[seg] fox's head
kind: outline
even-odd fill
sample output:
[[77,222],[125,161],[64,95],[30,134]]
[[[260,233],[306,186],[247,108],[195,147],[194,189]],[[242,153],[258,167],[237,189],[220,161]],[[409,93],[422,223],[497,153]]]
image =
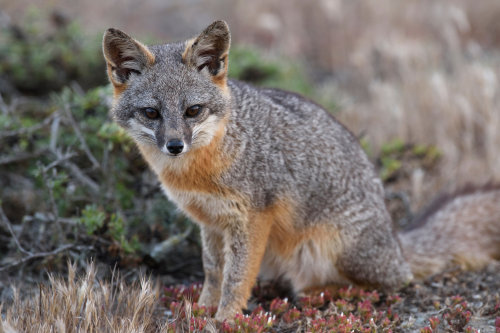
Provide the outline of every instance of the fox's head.
[[148,47],[117,29],[109,29],[105,32],[103,40],[103,51],[107,66],[107,72],[114,89],[113,117],[139,144],[156,146],[164,155],[173,156],[184,154],[193,149],[209,144],[228,113],[230,100],[227,84],[228,56],[230,44],[230,33],[227,24],[222,21],[216,21],[209,26],[198,36],[185,42],[168,44]]

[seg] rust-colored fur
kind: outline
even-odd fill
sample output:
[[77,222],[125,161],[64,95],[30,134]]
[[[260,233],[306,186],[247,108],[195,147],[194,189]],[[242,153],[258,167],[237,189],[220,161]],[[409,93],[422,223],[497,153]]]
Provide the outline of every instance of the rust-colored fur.
[[294,215],[295,203],[290,200],[280,200],[266,210],[269,216],[269,220],[272,225],[269,240],[269,249],[284,258],[289,258],[301,243],[309,239],[313,239],[318,242],[323,241],[332,241],[340,236],[330,227],[324,225],[320,225],[308,227],[297,227],[293,222],[297,219]]
[[[118,98],[127,88],[127,84],[125,83],[120,83],[115,80],[111,80],[113,88],[113,95],[114,99]],[[112,67],[108,62],[107,67],[107,72],[109,77],[112,78]]]
[[246,303],[251,294],[251,290],[255,282],[260,269],[260,267],[270,233],[273,220],[273,209],[272,207],[261,212],[257,212],[251,213],[249,220],[253,222],[248,224],[248,229],[250,242],[250,248],[249,246],[250,254],[249,259],[245,268],[244,279],[240,289],[242,289],[241,308],[246,308]]
[[216,75],[211,78],[213,83],[217,85],[225,94],[229,94],[229,90],[227,86],[227,78],[226,74],[228,70],[228,54],[224,54],[222,58],[221,59],[224,63],[224,68],[220,73]]
[[224,189],[218,184],[217,179],[226,168],[230,166],[230,162],[229,157],[225,156],[220,150],[219,144],[224,130],[221,127],[212,142],[208,145],[194,150],[188,153],[186,157],[190,160],[188,168],[184,168],[180,170],[174,167],[166,166],[161,176],[161,182],[167,186],[180,190],[213,193],[215,192],[220,194],[224,193]]
[[[182,158],[186,159],[176,164],[165,165],[159,176],[161,181],[165,186],[178,190],[217,194],[222,194],[227,193],[228,189],[220,186],[217,180],[221,173],[231,165],[231,158],[221,151],[220,143],[225,131],[225,120],[221,124],[210,144],[193,150],[189,152]],[[148,145],[143,145],[139,144],[138,146],[145,159],[151,164],[155,158],[156,150]]]
[[193,45],[193,44],[196,40],[196,38],[191,38],[185,42],[185,49],[182,55],[182,59],[185,64],[188,60],[189,53]]

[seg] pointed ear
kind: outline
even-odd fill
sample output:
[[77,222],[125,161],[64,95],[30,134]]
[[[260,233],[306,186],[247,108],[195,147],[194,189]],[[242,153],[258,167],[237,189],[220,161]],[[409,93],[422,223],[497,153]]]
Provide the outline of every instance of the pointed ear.
[[118,29],[109,28],[105,33],[103,39],[103,52],[107,65],[108,75],[115,88],[123,87],[129,79],[132,73],[141,74],[146,67],[153,64],[155,60],[154,56],[145,45],[135,40]]
[[229,28],[226,22],[222,21],[215,21],[210,25],[197,37],[186,42],[186,48],[182,57],[184,63],[195,68],[200,72],[206,69],[208,73],[212,78],[214,82],[222,81],[225,85],[225,79],[227,74],[228,62],[228,56],[230,45],[230,35]]

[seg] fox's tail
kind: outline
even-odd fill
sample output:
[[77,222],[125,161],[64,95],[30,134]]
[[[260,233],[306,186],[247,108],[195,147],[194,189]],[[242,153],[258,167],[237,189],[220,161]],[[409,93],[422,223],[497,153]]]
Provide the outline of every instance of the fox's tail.
[[422,278],[442,271],[452,265],[459,265],[468,269],[478,269],[495,259],[500,259],[500,186],[489,186],[487,187],[465,189],[452,195],[444,195],[434,201],[420,216],[416,218],[408,229],[402,231],[399,235],[404,254],[411,267],[412,272],[416,278]]

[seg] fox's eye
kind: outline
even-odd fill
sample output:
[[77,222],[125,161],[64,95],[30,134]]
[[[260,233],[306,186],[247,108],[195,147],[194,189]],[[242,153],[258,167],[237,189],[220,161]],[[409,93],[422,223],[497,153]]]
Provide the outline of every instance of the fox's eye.
[[159,113],[156,109],[147,107],[143,109],[144,114],[150,119],[155,119],[159,118]]
[[201,111],[202,110],[202,106],[197,104],[198,105],[194,105],[187,108],[185,114],[188,117],[193,118],[191,117],[196,117]]

